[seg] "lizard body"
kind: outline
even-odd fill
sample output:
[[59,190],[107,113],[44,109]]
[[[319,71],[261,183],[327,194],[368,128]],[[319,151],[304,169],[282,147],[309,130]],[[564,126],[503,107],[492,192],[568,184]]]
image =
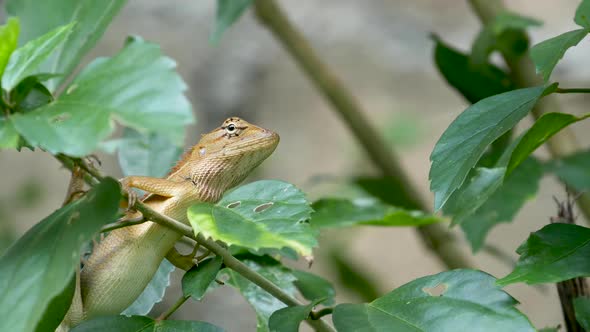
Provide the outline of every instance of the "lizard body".
[[[187,224],[186,209],[197,202],[217,202],[226,190],[239,184],[247,175],[273,152],[279,141],[279,136],[274,132],[258,127],[238,118],[234,117],[228,119],[218,128],[202,136],[199,142],[179,161],[165,179],[136,176],[127,177],[121,180],[124,189],[137,188],[149,193],[142,201],[156,211]],[[150,281],[167,253],[174,249],[174,244],[181,238],[180,234],[163,226],[148,221],[141,224],[113,230],[109,235],[96,246],[80,273],[80,288],[64,321],[70,326],[74,326],[87,319],[102,315],[118,314],[128,307],[139,296]]]

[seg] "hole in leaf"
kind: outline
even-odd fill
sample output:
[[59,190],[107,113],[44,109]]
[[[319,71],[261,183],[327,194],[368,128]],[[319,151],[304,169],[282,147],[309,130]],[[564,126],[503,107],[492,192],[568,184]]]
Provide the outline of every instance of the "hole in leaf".
[[52,124],[63,122],[69,119],[72,116],[68,113],[61,113],[51,118],[50,120]]
[[265,210],[266,210],[271,207],[274,203],[272,202],[267,202],[269,203],[265,203],[258,206],[254,209],[254,212],[259,213]]
[[447,284],[442,283],[432,287],[425,287],[421,290],[431,296],[441,296],[446,292],[448,288]]
[[227,283],[228,282],[230,278],[229,279],[229,275],[225,274],[223,274],[216,279],[222,282],[225,283]]
[[241,201],[235,201],[237,202],[233,202],[227,205],[227,209],[228,208],[230,209],[239,207],[241,205]]

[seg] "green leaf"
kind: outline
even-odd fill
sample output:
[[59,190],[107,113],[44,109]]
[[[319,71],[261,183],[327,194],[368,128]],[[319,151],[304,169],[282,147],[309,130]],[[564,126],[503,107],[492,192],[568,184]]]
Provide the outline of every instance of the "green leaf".
[[253,0],[217,0],[217,9],[216,18],[215,29],[211,36],[211,40],[215,42],[219,41],[222,35],[243,13],[248,7],[252,4]]
[[354,200],[340,199],[321,199],[315,202],[312,207],[316,212],[312,214],[311,225],[317,228],[340,227],[347,227],[359,225],[388,226],[420,226],[444,221],[444,219],[433,215],[424,213],[420,211],[411,211],[387,205],[370,198],[359,198]]
[[547,166],[547,170],[554,173],[564,182],[569,186],[579,191],[590,190],[590,174],[588,171],[590,168],[590,150],[586,150],[567,156],[563,158],[551,161]]
[[89,192],[81,199],[58,210],[33,227],[0,257],[0,330],[5,331],[53,331],[58,325],[68,309],[73,295],[74,270],[79,264],[80,247],[88,241],[100,230],[101,226],[115,218],[120,197],[118,181],[107,178]]
[[497,37],[489,26],[484,26],[481,30],[476,37],[472,45],[471,49],[471,53],[469,57],[469,61],[471,65],[476,67],[482,65],[487,62],[489,57],[492,52],[498,48],[498,42]]
[[[505,172],[507,163],[512,152],[522,137],[521,136],[506,145],[501,155],[493,157],[498,160],[490,167],[478,167],[470,171],[466,181],[462,185],[462,186],[453,193],[443,208],[444,215],[453,216],[453,225],[457,224],[461,224],[470,219],[495,193],[500,188],[505,177]],[[486,235],[484,233],[479,235]]]
[[532,60],[535,64],[537,72],[541,73],[545,82],[549,79],[554,68],[569,48],[577,45],[589,32],[585,29],[580,29],[576,30],[570,31],[544,41],[532,47],[530,52]]
[[[230,285],[238,290],[256,311],[257,323],[257,332],[269,332],[268,321],[273,312],[287,306],[258,286],[252,283],[237,272],[226,268],[219,273],[221,278],[227,277],[226,285]],[[267,256],[255,257],[249,255],[240,260],[251,269],[258,273],[276,285],[288,294],[294,296],[297,290],[293,284],[295,278],[288,269],[275,260]]]
[[524,55],[525,55],[529,48],[530,41],[528,36],[524,30],[518,29],[509,29],[505,31],[497,38],[496,47],[502,54],[511,59],[515,59]]
[[[476,252],[483,246],[485,238],[490,230],[499,223],[506,222],[511,222],[516,214],[524,204],[535,195],[539,187],[539,182],[543,175],[543,169],[540,164],[536,159],[531,158],[524,161],[521,166],[504,181],[486,201],[471,214],[467,216],[462,220],[460,225],[471,245],[473,251]],[[501,178],[498,182],[502,182]]]
[[215,257],[207,260],[194,266],[188,271],[184,275],[182,279],[182,288],[184,296],[186,297],[190,296],[196,300],[200,301],[203,297],[209,286],[215,280],[224,260],[219,256],[215,256]]
[[81,1],[77,0],[8,0],[6,6],[8,14],[19,17],[21,24],[20,45],[26,43],[58,27],[71,23],[76,21],[76,26],[72,32],[51,57],[44,62],[40,69],[41,72],[60,73],[64,75],[51,80],[47,85],[50,91],[55,92],[60,83],[64,81],[75,68],[86,53],[90,51],[103,34],[110,22],[127,1],[123,0]]
[[21,81],[10,93],[10,99],[11,103],[15,104],[14,111],[25,113],[45,105],[53,100],[53,96],[51,93],[41,82],[46,76],[55,77],[55,75],[47,75],[41,74],[39,75],[35,75],[29,76]]
[[20,27],[18,18],[10,17],[4,25],[0,26],[0,77],[2,77],[6,66],[11,55],[17,46]]
[[523,16],[517,13],[505,11],[498,14],[495,18],[491,25],[493,33],[496,35],[500,35],[508,29],[525,29],[534,26],[541,26],[543,22],[534,18]]
[[586,331],[590,330],[590,297],[576,297],[573,301],[576,319],[579,323]]
[[19,145],[19,135],[11,121],[4,118],[0,118],[0,148],[4,149],[17,148]]
[[162,56],[159,46],[133,38],[115,57],[97,59],[84,69],[57,100],[41,108],[26,114],[16,114],[11,118],[17,130],[30,144],[41,147],[54,154],[61,152],[73,156],[82,156],[91,153],[103,139],[113,132],[112,118],[138,130],[146,132],[157,132],[171,139],[178,145],[182,140],[184,132],[182,126],[194,122],[188,101],[183,93],[186,87],[184,83],[174,70],[175,65],[172,59]]
[[412,197],[408,190],[399,179],[391,177],[357,177],[352,182],[369,195],[374,197],[387,204],[411,210],[415,210],[420,209],[420,204],[416,202],[414,197]]
[[268,248],[279,249],[287,247],[306,257],[312,257],[312,247],[317,245],[317,232],[306,222],[309,218],[312,211],[304,193],[291,184],[285,182],[272,180],[263,180],[244,185],[225,194],[217,204],[201,203],[191,206],[188,211],[188,218],[196,234],[201,233],[205,236],[233,245],[237,245],[256,250]]
[[555,223],[545,226],[540,230],[531,234],[527,240],[516,251],[520,256],[517,266],[509,275],[497,281],[498,284],[503,286],[518,282],[526,282],[527,284],[552,283],[583,276],[590,276],[590,239],[590,229],[581,226],[570,224]]
[[285,332],[298,332],[300,323],[307,319],[314,306],[318,304],[321,301],[317,300],[307,305],[302,305],[283,308],[276,311],[271,315],[269,321],[269,325],[270,331]]
[[505,168],[485,168],[481,167],[473,170],[460,188],[453,193],[443,208],[444,215],[453,216],[452,225],[461,224],[489,199],[497,190],[501,185],[505,172]]
[[136,331],[147,332],[151,331],[156,332],[176,332],[183,331],[206,332],[224,332],[221,328],[205,322],[195,321],[162,320],[158,321],[149,317],[141,316],[133,316],[129,317],[123,316],[102,316],[82,323],[71,330],[71,332],[100,332],[104,331],[117,332],[123,332]]
[[485,98],[512,90],[514,86],[508,74],[499,68],[491,64],[486,61],[480,65],[475,66],[470,63],[468,56],[450,47],[439,40],[436,40],[435,55],[435,61],[438,69],[448,83],[466,98],[471,103],[475,103]]
[[130,128],[125,128],[121,139],[112,140],[104,143],[102,147],[109,152],[118,151],[118,161],[125,176],[134,175],[141,175],[161,178],[167,174],[176,161],[178,161],[183,149],[175,144],[165,137],[161,135],[153,133],[144,134]]
[[30,41],[23,46],[15,50],[11,55],[2,78],[2,86],[4,90],[9,91],[18,85],[21,81],[27,77],[41,72],[40,68],[43,62],[48,59],[51,54],[61,45],[65,42],[67,38],[74,28],[75,21],[67,25],[61,26],[43,35],[36,39]]
[[533,18],[522,16],[518,14],[505,11],[498,14],[493,21],[484,27],[477,36],[472,46],[472,52],[470,56],[470,62],[474,65],[481,65],[487,62],[490,54],[495,50],[499,50],[505,55],[511,57],[517,57],[525,53],[528,48],[529,42],[528,38],[524,30],[529,27],[542,25],[542,22]]
[[170,284],[170,274],[176,268],[170,262],[164,259],[153,277],[139,297],[127,308],[120,314],[128,316],[137,315],[146,315],[151,311],[155,304],[160,302],[164,296],[167,288]]
[[305,271],[297,270],[293,270],[292,273],[297,279],[294,283],[297,288],[305,298],[311,301],[321,299],[325,300],[321,302],[326,305],[332,305],[334,302],[335,292],[334,288],[330,282],[323,278],[314,274]]
[[564,128],[574,123],[590,117],[590,114],[578,117],[571,114],[559,113],[548,113],[541,116],[534,124],[524,135],[515,149],[512,153],[507,169],[506,174],[508,175],[534,151],[551,137]]
[[590,29],[590,1],[588,0],[583,0],[578,7],[575,14],[575,20],[574,18],[575,23],[587,29]]
[[437,143],[430,157],[432,163],[429,176],[431,181],[430,188],[435,194],[435,210],[439,210],[443,206],[454,191],[459,188],[471,170],[483,154],[487,146],[513,127],[531,110],[544,91],[544,87],[535,87],[510,91],[484,99],[468,108],[455,119],[443,134]]
[[333,318],[336,329],[340,332],[357,331],[369,328],[373,331],[435,331],[439,332],[452,331],[471,331],[476,321],[477,331],[536,331],[527,318],[514,307],[518,302],[494,284],[495,278],[481,271],[469,270],[454,270],[416,279],[369,303],[361,304],[341,304],[335,307]]

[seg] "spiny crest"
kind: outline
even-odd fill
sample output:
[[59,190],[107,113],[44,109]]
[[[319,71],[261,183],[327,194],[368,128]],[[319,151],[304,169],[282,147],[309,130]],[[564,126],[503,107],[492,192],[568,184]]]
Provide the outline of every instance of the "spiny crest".
[[167,177],[176,172],[189,160],[193,152],[193,151],[198,147],[194,146],[193,147],[186,149],[186,150],[181,156],[175,164],[166,175],[166,177]]

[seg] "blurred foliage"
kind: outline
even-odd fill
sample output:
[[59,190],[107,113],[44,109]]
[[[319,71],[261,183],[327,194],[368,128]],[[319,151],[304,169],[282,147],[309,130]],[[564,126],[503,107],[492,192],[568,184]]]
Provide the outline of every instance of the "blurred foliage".
[[[183,81],[175,69],[175,62],[161,53],[159,46],[132,36],[113,57],[95,59],[70,81],[70,76],[84,55],[95,45],[126,1],[10,0],[5,4],[10,18],[0,29],[0,69],[2,94],[0,98],[0,148],[39,148],[64,158],[87,156],[99,147],[117,153],[124,174],[163,177],[181,151],[186,125],[194,121]],[[430,186],[435,196],[435,207],[461,226],[475,251],[483,246],[486,235],[495,224],[511,221],[523,204],[537,192],[539,179],[547,172],[553,172],[578,191],[589,188],[587,150],[542,164],[530,155],[560,130],[587,117],[561,113],[544,114],[521,137],[512,137],[515,126],[547,95],[564,91],[556,83],[549,85],[552,71],[566,52],[590,33],[590,0],[582,0],[573,21],[582,27],[534,45],[531,50],[525,28],[541,25],[540,21],[503,10],[481,28],[469,53],[460,52],[435,37],[434,61],[446,81],[472,104],[451,123],[436,144],[431,155]],[[320,228],[360,225],[420,226],[445,220],[420,210],[423,203],[402,177],[354,178],[352,181],[364,193],[350,199],[320,199],[311,207],[304,193],[289,183],[273,180],[258,181],[227,192],[218,203],[199,203],[187,212],[194,232],[223,243],[247,268],[240,274],[230,268],[230,256],[225,256],[227,267],[219,257],[207,260],[185,273],[180,305],[189,295],[199,300],[216,287],[216,276],[239,291],[255,310],[258,331],[297,330],[300,322],[315,314],[314,307],[333,303],[336,290],[326,279],[282,265],[280,258],[302,256],[310,261]],[[368,303],[329,306],[337,331],[351,331],[365,328],[406,330],[451,331],[471,329],[475,321],[481,331],[513,330],[535,331],[527,317],[515,308],[517,301],[499,287],[515,282],[544,283],[590,276],[588,261],[590,229],[577,225],[555,223],[533,233],[516,251],[521,256],[513,272],[499,280],[479,270],[455,270],[418,278],[382,296],[371,272],[346,257],[344,247],[329,247],[329,264],[342,285]],[[33,227],[0,256],[0,330],[55,330],[70,306],[80,248],[97,234],[104,223],[114,220],[119,204],[119,183],[106,176],[78,201],[62,207]],[[204,322],[156,320],[143,316],[113,316],[87,321],[73,331],[148,329],[156,331],[221,330]],[[251,5],[264,6],[267,24],[281,15],[271,0],[218,0],[215,27],[210,39],[216,41]],[[144,292],[125,313],[146,315],[163,296],[173,267],[165,259]],[[500,52],[510,65],[530,55],[546,84],[532,87],[520,87],[514,74],[490,63],[493,52]],[[35,203],[40,197],[38,186],[28,183],[1,206],[2,219],[9,219],[8,207]],[[415,141],[417,128],[397,120],[385,133],[395,145]],[[576,299],[576,314],[581,324],[587,326],[587,300]],[[275,33],[305,44],[287,24]],[[1,231],[0,251],[11,238],[9,226]],[[337,85],[329,94],[331,99],[347,98]],[[305,304],[286,307],[298,294],[308,300]],[[262,288],[251,280],[268,280],[278,287]],[[122,137],[110,139],[116,124],[123,127]]]

